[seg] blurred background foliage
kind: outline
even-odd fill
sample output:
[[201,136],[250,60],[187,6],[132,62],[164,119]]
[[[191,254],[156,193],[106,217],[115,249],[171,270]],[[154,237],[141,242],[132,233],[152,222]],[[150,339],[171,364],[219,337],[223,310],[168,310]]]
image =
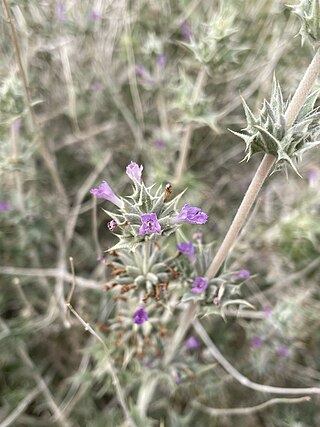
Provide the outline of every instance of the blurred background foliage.
[[[182,347],[171,366],[161,366],[161,347],[151,354],[149,362],[130,353],[136,343],[119,344],[122,338],[120,331],[108,329],[114,315],[112,297],[104,292],[103,285],[108,279],[108,270],[97,260],[115,241],[106,227],[106,216],[89,194],[89,189],[104,178],[117,193],[125,192],[128,185],[123,169],[131,160],[144,164],[148,183],[174,183],[174,191],[188,187],[189,199],[209,214],[210,220],[203,230],[205,243],[221,241],[260,159],[258,155],[247,163],[241,163],[244,145],[228,129],[239,130],[245,124],[240,94],[255,112],[270,92],[274,71],[281,84],[286,97],[294,92],[313,54],[312,47],[300,44],[298,19],[287,9],[285,0],[134,0],[81,1],[9,0],[11,11],[29,87],[31,103],[27,102],[17,63],[17,57],[3,3],[0,15],[0,180],[0,251],[1,255],[0,334],[0,426],[54,426],[117,427],[125,423],[99,343],[66,313],[65,300],[71,281],[68,257],[74,257],[78,283],[73,302],[80,314],[104,333],[133,416],[138,426],[232,426],[305,427],[320,425],[319,398],[297,405],[277,405],[260,412],[239,416],[211,417],[197,402],[209,407],[224,408],[253,406],[270,397],[240,386],[214,362],[203,343],[193,351]],[[302,179],[289,170],[289,177],[280,171],[269,178],[249,220],[227,262],[230,272],[246,267],[253,275],[243,288],[244,296],[257,310],[228,311],[226,320],[212,314],[201,320],[210,336],[230,362],[251,379],[261,383],[290,387],[303,387],[320,385],[320,297],[319,154],[316,150],[298,165]],[[181,166],[181,151],[186,138],[190,147],[186,162]],[[180,318],[176,314],[164,335],[170,336]],[[152,378],[159,378],[153,391]]]

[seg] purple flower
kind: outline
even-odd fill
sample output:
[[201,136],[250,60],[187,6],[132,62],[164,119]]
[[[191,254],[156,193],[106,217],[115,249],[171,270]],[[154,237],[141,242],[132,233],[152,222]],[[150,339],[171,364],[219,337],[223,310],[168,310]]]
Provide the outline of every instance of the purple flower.
[[109,230],[110,231],[112,232],[113,231],[117,228],[118,224],[115,220],[112,220],[108,222],[107,225],[107,226]]
[[22,123],[21,119],[16,119],[13,123],[13,128],[16,134],[18,134],[20,130],[21,124]]
[[317,170],[313,168],[308,170],[307,175],[310,187],[314,187],[319,180],[319,174]]
[[10,210],[10,204],[6,201],[0,201],[0,212],[5,212]]
[[245,269],[241,269],[233,276],[234,280],[241,281],[246,280],[251,277],[251,273],[250,271]]
[[165,55],[161,54],[162,55],[158,55],[157,58],[157,64],[161,66],[161,67],[165,66],[167,61],[167,57]]
[[148,315],[142,306],[141,308],[137,309],[133,316],[134,323],[140,325],[144,323],[144,322],[148,320]]
[[175,378],[175,382],[177,385],[181,383],[182,379],[180,375],[178,374],[176,374]]
[[103,89],[104,88],[102,82],[100,80],[96,80],[92,83],[91,87],[92,91],[97,92],[101,92]]
[[141,183],[141,178],[143,169],[143,165],[140,165],[140,166],[136,163],[131,161],[131,162],[126,168],[126,173],[131,180]]
[[65,11],[65,7],[63,3],[62,2],[58,2],[56,6],[56,15],[58,20],[62,22],[66,20]]
[[197,277],[194,281],[192,286],[193,286],[192,292],[196,294],[200,293],[206,290],[207,286],[208,286],[208,282],[205,278],[201,277]]
[[289,355],[289,351],[287,347],[285,346],[281,346],[278,350],[278,356],[282,358],[287,358]]
[[154,146],[158,149],[160,149],[160,150],[165,148],[166,144],[165,144],[164,140],[158,138],[158,140],[157,138],[154,142]]
[[182,242],[181,244],[177,244],[176,246],[179,251],[184,255],[188,256],[191,259],[193,259],[195,254],[195,250],[194,246],[192,242]]
[[153,78],[150,74],[145,67],[141,65],[137,65],[135,68],[135,69],[137,76],[138,76],[146,82],[151,83],[155,80]]
[[256,336],[252,338],[251,342],[251,346],[254,348],[260,347],[263,343],[263,341],[260,337]]
[[104,264],[106,260],[105,259],[102,255],[98,258],[97,257],[97,261],[103,264]]
[[121,199],[118,198],[113,192],[109,185],[104,181],[96,188],[91,188],[90,193],[99,198],[102,198],[108,200],[113,203],[120,208],[124,208],[124,204]]
[[173,217],[172,220],[174,222],[188,222],[194,224],[202,224],[206,223],[208,219],[208,215],[201,211],[201,209],[197,207],[190,207],[190,205],[189,204],[185,204],[177,217]]
[[89,16],[90,20],[95,21],[96,21],[101,18],[101,16],[98,12],[93,9],[90,13]]
[[192,36],[191,26],[190,25],[188,21],[183,21],[180,27],[181,28],[183,37],[185,41],[189,42]]
[[156,233],[160,234],[162,230],[157,218],[157,215],[154,213],[149,213],[145,214],[141,214],[141,220],[142,224],[139,230],[139,235],[142,235]]
[[268,306],[267,306],[263,308],[263,313],[266,318],[270,318],[272,315],[272,307]]
[[200,347],[200,343],[199,342],[194,336],[191,336],[186,340],[185,344],[185,348],[188,352],[188,350],[198,349]]

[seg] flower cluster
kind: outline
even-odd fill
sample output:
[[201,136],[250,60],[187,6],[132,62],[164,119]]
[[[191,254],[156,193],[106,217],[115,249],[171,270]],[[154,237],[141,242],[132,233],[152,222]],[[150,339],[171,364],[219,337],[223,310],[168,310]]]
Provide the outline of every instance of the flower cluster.
[[143,166],[132,161],[126,168],[126,173],[133,183],[134,187],[134,193],[130,196],[125,198],[117,196],[108,184],[104,181],[96,188],[91,189],[90,193],[97,197],[110,201],[120,209],[119,213],[105,211],[112,219],[108,224],[109,230],[113,232],[116,230],[119,241],[110,251],[119,249],[136,250],[137,247],[148,238],[154,240],[158,237],[163,236],[168,236],[178,228],[182,223],[186,223],[202,225],[206,223],[208,219],[208,215],[203,212],[200,208],[190,206],[187,202],[178,212],[177,205],[183,193],[180,194],[173,199],[169,201],[171,193],[170,187],[161,192],[161,187],[153,195],[152,190],[154,186],[146,187],[142,179]]
[[[104,181],[98,186],[90,190],[91,195],[107,200],[119,208],[117,213],[109,211],[104,211],[112,218],[108,223],[108,229],[118,237],[118,243],[108,250],[112,258],[110,262],[104,262],[111,269],[112,281],[107,285],[107,289],[118,288],[122,296],[127,293],[140,299],[140,307],[133,313],[133,322],[139,326],[148,320],[148,315],[141,303],[147,303],[150,297],[158,301],[162,298],[166,298],[166,294],[170,281],[176,279],[180,274],[174,257],[168,257],[161,248],[160,239],[169,236],[185,223],[203,225],[208,221],[208,216],[202,210],[187,203],[179,210],[177,206],[183,193],[179,194],[171,200],[172,186],[168,184],[163,191],[161,187],[155,192],[153,186],[147,188],[142,179],[143,166],[132,161],[126,168],[126,173],[133,184],[133,194],[127,198],[116,195],[108,184]],[[191,261],[195,262],[195,249],[192,242],[183,242],[177,245],[177,249]],[[192,289],[192,293],[199,293],[204,291],[208,284],[205,278],[199,277],[195,282]]]

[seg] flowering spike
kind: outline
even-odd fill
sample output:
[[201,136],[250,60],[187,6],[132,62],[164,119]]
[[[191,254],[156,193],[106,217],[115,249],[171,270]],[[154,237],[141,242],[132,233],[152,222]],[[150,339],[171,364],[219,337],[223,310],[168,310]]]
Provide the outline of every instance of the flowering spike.
[[98,198],[102,198],[107,200],[113,203],[121,209],[125,206],[122,200],[116,196],[108,184],[104,181],[96,188],[92,188],[89,192]]

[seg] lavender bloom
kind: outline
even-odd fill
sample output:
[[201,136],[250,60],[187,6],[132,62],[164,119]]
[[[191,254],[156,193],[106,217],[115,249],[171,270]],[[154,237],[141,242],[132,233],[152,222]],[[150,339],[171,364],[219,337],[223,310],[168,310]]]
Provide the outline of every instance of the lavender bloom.
[[18,134],[20,130],[21,124],[22,123],[21,119],[16,119],[13,123],[13,128],[16,134]]
[[151,83],[155,80],[153,78],[150,74],[145,67],[141,65],[137,65],[135,68],[135,69],[137,76],[138,76],[146,82]]
[[108,222],[107,225],[107,226],[109,230],[110,231],[112,232],[113,231],[117,228],[118,224],[115,220],[112,220]]
[[185,344],[185,348],[188,352],[188,350],[198,349],[200,347],[200,343],[199,342],[194,336],[191,336],[186,340]]
[[156,148],[161,150],[161,149],[165,148],[166,144],[165,144],[164,140],[160,139],[157,139],[154,141],[154,145]]
[[176,247],[182,254],[188,256],[190,260],[194,259],[195,254],[195,250],[194,246],[192,242],[182,242],[181,244],[177,244]]
[[192,292],[196,294],[200,293],[206,290],[207,286],[208,286],[208,282],[205,278],[201,277],[197,277],[194,281],[192,286],[193,286]]
[[137,309],[133,316],[134,323],[140,325],[144,323],[144,322],[148,320],[148,315],[142,306],[141,308]]
[[183,37],[185,41],[190,42],[192,35],[191,27],[188,21],[183,21],[183,22],[180,27],[181,28]]
[[272,315],[272,307],[268,306],[267,306],[263,308],[263,313],[266,318],[270,318]]
[[310,169],[307,173],[308,180],[310,187],[314,187],[317,183],[319,180],[319,174],[317,170],[313,168],[314,169]]
[[56,15],[58,20],[62,22],[66,20],[65,11],[65,7],[63,3],[62,2],[58,2],[56,6]]
[[143,170],[143,165],[140,165],[140,166],[136,163],[131,161],[131,162],[126,168],[126,173],[131,180],[141,183],[142,172]]
[[6,201],[0,201],[0,212],[5,212],[10,210],[10,206],[8,202]]
[[173,217],[172,220],[174,223],[179,222],[188,222],[194,224],[202,224],[206,223],[208,219],[208,215],[201,211],[201,209],[197,207],[190,207],[190,205],[189,204],[185,204],[177,217]]
[[95,21],[96,21],[101,18],[101,16],[98,12],[93,9],[90,13],[89,16],[90,20]]
[[103,89],[104,88],[102,82],[98,80],[97,80],[93,82],[91,87],[92,91],[97,92],[101,92]]
[[256,336],[252,338],[251,342],[251,346],[254,348],[260,347],[263,343],[263,341],[260,337]]
[[251,273],[250,271],[245,269],[241,269],[233,276],[234,280],[241,281],[246,280],[251,277]]
[[175,377],[175,382],[177,385],[181,383],[182,379],[180,375],[178,373]]
[[148,234],[156,233],[160,234],[162,230],[157,218],[157,215],[154,213],[148,213],[146,214],[142,214],[141,216],[141,220],[142,224],[139,230],[139,235],[145,236],[143,235]]
[[278,356],[282,358],[287,358],[289,355],[289,351],[287,347],[283,346],[281,346],[278,350]]
[[165,55],[161,54],[162,55],[158,55],[157,58],[157,64],[161,66],[162,67],[164,67],[165,66],[167,61],[167,57]]
[[124,204],[121,199],[118,198],[113,192],[109,185],[104,181],[96,188],[91,188],[90,193],[99,198],[102,198],[108,200],[113,203],[120,208],[124,208]]

